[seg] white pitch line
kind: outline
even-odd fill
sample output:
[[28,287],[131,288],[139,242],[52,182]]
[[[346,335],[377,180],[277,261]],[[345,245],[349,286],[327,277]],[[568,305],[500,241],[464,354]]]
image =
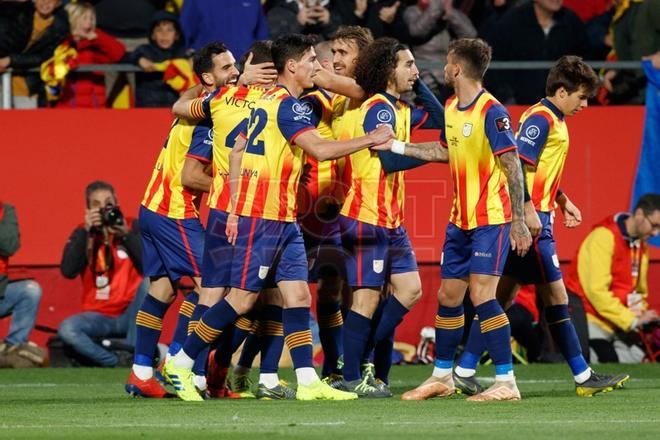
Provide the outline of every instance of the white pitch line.
[[[208,428],[217,428],[237,426],[249,426],[253,428],[292,427],[302,426],[307,427],[329,427],[350,426],[351,424],[344,421],[324,422],[294,422],[260,423],[256,427],[251,419],[241,423],[229,421],[225,423],[206,423],[202,425],[190,423],[122,423],[78,424],[50,424],[46,425],[40,424],[0,424],[0,429],[58,429],[125,428],[162,428],[170,429],[183,428],[187,429],[203,427]],[[567,420],[563,419],[551,420],[530,420],[524,421],[496,420],[490,421],[478,420],[442,419],[444,420],[417,422],[385,422],[384,425],[393,426],[419,425],[421,422],[425,425],[514,425],[518,426],[523,425],[563,425],[584,424],[584,419]],[[645,423],[656,424],[660,422],[660,418],[656,419],[620,419],[598,420],[598,424],[617,424]],[[361,422],[355,421],[356,425]]]

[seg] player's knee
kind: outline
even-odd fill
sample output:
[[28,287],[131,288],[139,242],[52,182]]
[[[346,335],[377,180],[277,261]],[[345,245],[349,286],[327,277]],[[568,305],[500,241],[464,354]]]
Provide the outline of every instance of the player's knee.
[[149,287],[148,294],[156,299],[161,302],[167,303],[171,303],[175,298],[175,293],[171,283],[166,277],[162,277],[158,278],[151,278]]
[[238,315],[242,315],[248,313],[253,307],[257,299],[258,295],[254,293],[248,293],[232,291],[227,295],[226,299]]
[[351,310],[363,316],[371,317],[375,311],[378,305],[380,298],[378,292],[366,291],[368,292],[356,292],[353,297],[353,301],[352,305]]
[[455,307],[462,304],[463,300],[462,296],[457,293],[445,288],[441,286],[437,293],[438,303],[443,306],[450,307]]

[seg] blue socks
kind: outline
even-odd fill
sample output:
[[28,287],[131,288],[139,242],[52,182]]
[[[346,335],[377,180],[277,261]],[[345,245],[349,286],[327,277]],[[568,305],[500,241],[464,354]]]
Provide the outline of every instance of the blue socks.
[[136,365],[152,367],[157,348],[157,344],[161,334],[162,328],[162,319],[168,309],[170,304],[162,302],[147,293],[136,317],[136,339],[134,355],[134,362]]
[[307,368],[313,368],[312,358],[313,354],[312,336],[310,328],[310,307],[297,307],[295,308],[288,308],[283,310],[283,330],[285,341],[290,351],[293,363],[294,369]]
[[569,314],[568,305],[563,304],[559,305],[549,306],[545,308],[545,314],[550,332],[555,342],[559,347],[562,354],[567,361],[574,376],[577,376],[590,369],[581,351],[580,344]]
[[464,310],[462,305],[455,307],[448,307],[439,305],[437,314],[435,320],[435,332],[436,336],[435,349],[435,366],[434,375],[441,377],[451,372],[456,349],[462,339],[464,328]]
[[193,314],[199,298],[198,292],[192,291],[186,296],[179,309],[177,324],[168,352],[171,355],[175,355],[180,350],[188,335],[188,327],[190,319]]
[[476,315],[475,318],[472,322],[464,350],[458,362],[458,367],[468,370],[476,370],[479,361],[486,348],[486,343],[485,339],[481,333],[479,320]]
[[[271,305],[266,305],[262,313],[262,322],[259,333],[259,338],[256,344],[256,351],[261,350],[261,354],[260,373],[264,374],[273,373],[277,373],[280,360],[284,344],[284,337],[282,320],[283,318],[283,311],[282,307]],[[240,366],[251,367],[254,355],[248,365],[239,362]]]
[[505,380],[509,380],[513,379],[512,353],[511,350],[511,334],[510,325],[507,317],[497,300],[492,299],[476,307],[476,312],[479,317],[480,329],[485,340],[488,351],[496,369],[496,379]]
[[343,320],[340,308],[340,302],[334,301],[335,302],[323,303],[317,302],[316,307],[319,330],[319,335],[324,354],[324,359],[322,371],[322,376],[327,376],[333,373],[339,374],[342,371],[337,368],[337,364],[339,357],[343,352]]
[[368,341],[371,328],[371,319],[363,316],[353,311],[349,311],[344,322],[344,364],[343,371],[344,379],[348,381],[356,380],[361,378],[360,364]]
[[[184,344],[183,349],[186,355],[193,359],[197,359],[198,355],[205,349],[208,348],[213,341],[218,338],[222,330],[234,322],[239,316],[227,301],[223,299],[205,312]],[[197,313],[197,309],[201,307],[206,307],[198,304],[195,313]]]

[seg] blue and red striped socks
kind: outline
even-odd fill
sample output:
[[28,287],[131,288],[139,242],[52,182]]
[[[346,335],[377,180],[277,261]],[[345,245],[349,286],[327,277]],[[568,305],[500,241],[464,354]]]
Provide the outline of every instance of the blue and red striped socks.
[[479,317],[480,329],[483,336],[486,342],[486,346],[495,366],[497,380],[514,380],[513,372],[511,344],[511,332],[508,318],[500,305],[496,299],[493,299],[476,306],[476,312]]
[[178,316],[177,324],[168,352],[171,355],[175,355],[180,350],[188,335],[188,328],[189,322],[193,314],[199,298],[198,292],[191,291],[186,297],[180,306]]
[[162,328],[162,319],[171,304],[162,302],[147,293],[136,317],[136,339],[134,355],[134,364],[145,367],[153,367],[154,360],[157,348],[157,344],[161,334]]
[[285,341],[290,351],[294,367],[294,369],[305,368],[313,368],[312,357],[313,353],[312,336],[310,328],[310,307],[296,307],[283,309],[282,318],[283,316],[283,332]]
[[341,371],[337,367],[339,357],[343,352],[343,320],[340,308],[340,301],[334,301],[326,303],[317,302],[316,307],[319,330],[319,335],[324,354],[324,359],[322,371],[322,376],[327,376],[333,373],[340,374]]
[[443,377],[452,372],[455,353],[458,346],[462,338],[464,329],[464,310],[462,305],[454,307],[450,307],[439,305],[437,314],[435,320],[435,333],[436,337],[435,346],[435,364],[433,372],[433,376],[438,377]]

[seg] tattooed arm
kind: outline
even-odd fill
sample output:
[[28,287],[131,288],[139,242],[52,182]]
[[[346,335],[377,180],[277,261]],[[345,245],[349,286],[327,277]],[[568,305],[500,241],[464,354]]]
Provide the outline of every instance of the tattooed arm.
[[448,162],[448,150],[440,142],[408,143],[399,142],[399,146],[403,147],[403,151],[397,149],[395,143],[388,143],[372,147],[371,150],[390,150],[395,153],[429,162]]
[[524,209],[523,180],[523,175],[518,154],[515,150],[503,153],[499,156],[502,167],[507,177],[512,210],[512,221],[510,235],[512,250],[517,252],[518,256],[524,256],[528,251],[532,241],[530,232],[525,223]]

